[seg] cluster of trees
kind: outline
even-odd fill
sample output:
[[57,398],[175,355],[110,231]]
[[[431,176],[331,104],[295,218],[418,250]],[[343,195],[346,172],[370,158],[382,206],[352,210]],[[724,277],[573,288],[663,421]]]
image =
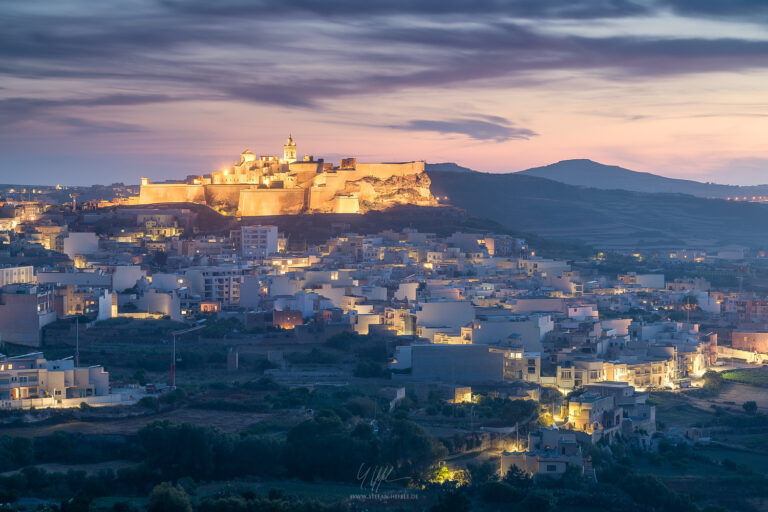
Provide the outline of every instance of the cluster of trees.
[[383,378],[388,376],[389,372],[384,366],[388,360],[389,354],[386,341],[374,336],[364,336],[349,332],[343,332],[329,338],[326,342],[326,346],[345,353],[352,353],[359,361],[354,370],[354,376],[364,378]]
[[121,438],[110,436],[88,436],[58,431],[49,436],[33,438],[27,437],[5,436],[0,437],[0,472],[5,472],[36,464],[55,462],[67,464],[72,463],[92,463],[125,458],[130,454],[132,446]]
[[[447,454],[446,447],[416,424],[404,419],[385,420],[382,426],[383,432],[376,434],[369,423],[362,421],[356,423],[345,420],[332,410],[324,410],[289,430],[285,441],[256,435],[229,435],[211,427],[202,427],[189,424],[178,425],[167,422],[155,422],[140,430],[138,437],[144,464],[151,470],[158,470],[169,478],[190,477],[197,480],[223,480],[245,476],[317,478],[341,481],[356,481],[360,466],[390,465],[399,475],[416,479],[422,478],[434,463]],[[358,407],[370,406],[359,401]]]
[[[289,430],[285,439],[254,434],[226,434],[212,427],[156,421],[141,429],[135,439],[77,435],[62,433],[36,439],[3,437],[0,444],[2,470],[25,468],[10,476],[0,477],[0,501],[8,503],[21,496],[59,497],[64,496],[79,497],[65,506],[73,510],[94,497],[117,494],[146,496],[154,486],[168,480],[218,481],[250,476],[269,478],[298,478],[358,482],[361,467],[392,467],[392,477],[419,480],[428,477],[431,467],[448,453],[445,446],[412,421],[383,416],[374,426],[356,415],[370,415],[376,411],[378,405],[369,398],[354,395],[342,406],[317,412],[314,416]],[[136,466],[104,471],[90,477],[80,470],[63,473],[47,473],[30,465],[45,462],[74,463],[100,462],[117,459],[134,459]],[[227,501],[233,510],[319,511],[325,508],[293,508],[286,503],[265,503],[240,497]],[[177,489],[164,486],[163,493],[177,495]],[[199,510],[220,510],[208,503]]]
[[426,409],[426,413],[430,415],[439,415],[464,418],[474,414],[475,418],[481,418],[497,420],[506,425],[520,424],[521,427],[537,419],[538,415],[538,405],[530,400],[511,400],[500,398],[492,398],[480,395],[476,404],[447,404],[436,396],[430,396],[430,404]]
[[79,510],[83,502],[86,506],[91,499],[102,496],[115,495],[146,495],[154,486],[165,478],[159,471],[152,471],[141,465],[134,467],[121,468],[117,471],[105,469],[88,476],[85,471],[70,470],[65,473],[45,471],[33,466],[26,467],[11,475],[0,477],[0,503],[12,503],[22,496],[33,496],[42,498],[59,499],[63,496],[76,497],[69,505],[68,510]]
[[[635,473],[628,464],[612,463],[603,468],[598,475],[598,483],[590,483],[574,468],[570,469],[559,479],[541,478],[534,481],[525,473],[514,467],[500,481],[494,472],[486,470],[480,465],[470,469],[471,477],[468,485],[453,489],[443,486],[438,491],[431,512],[466,512],[477,509],[499,510],[506,509],[527,512],[547,512],[557,510],[598,510],[632,512],[643,512],[650,510],[661,512],[698,512],[702,510],[693,503],[690,498],[672,491],[654,476]],[[713,512],[723,510],[716,506],[702,509]]]
[[[281,489],[271,489],[266,497],[261,497],[250,491],[246,491],[240,494],[232,494],[204,499],[196,508],[197,512],[349,512],[349,508],[344,503],[324,504],[312,501],[306,502],[287,499]],[[191,512],[195,510],[188,494],[183,486],[173,484],[169,482],[164,482],[154,488],[149,497],[147,512]]]

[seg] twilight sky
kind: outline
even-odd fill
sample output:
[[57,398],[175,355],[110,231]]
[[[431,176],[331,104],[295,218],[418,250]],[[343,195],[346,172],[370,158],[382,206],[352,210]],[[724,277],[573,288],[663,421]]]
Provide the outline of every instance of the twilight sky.
[[669,176],[736,184],[768,183],[768,1],[764,0],[192,0],[1,0],[0,5],[0,183],[56,184],[137,183],[141,175],[160,180],[207,172],[232,163],[244,148],[260,154],[278,154],[289,131],[297,141],[299,152],[336,161],[346,155],[365,161],[453,161],[478,170],[508,172],[571,158],[585,158]]

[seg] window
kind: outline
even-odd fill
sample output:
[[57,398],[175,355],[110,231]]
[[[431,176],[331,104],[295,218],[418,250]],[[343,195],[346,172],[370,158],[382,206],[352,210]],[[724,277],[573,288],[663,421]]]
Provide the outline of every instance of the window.
[[556,465],[554,464],[547,464],[546,467],[546,471],[549,472],[555,472],[556,470]]
[[568,371],[562,371],[561,374],[561,378],[564,379],[571,379],[572,377],[571,371],[570,370]]

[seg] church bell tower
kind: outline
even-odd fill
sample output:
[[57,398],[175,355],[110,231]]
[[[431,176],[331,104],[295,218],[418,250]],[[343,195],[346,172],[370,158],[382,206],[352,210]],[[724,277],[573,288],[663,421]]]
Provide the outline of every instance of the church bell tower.
[[283,160],[288,163],[292,163],[297,161],[297,157],[296,144],[291,135],[290,134],[287,140],[283,147]]

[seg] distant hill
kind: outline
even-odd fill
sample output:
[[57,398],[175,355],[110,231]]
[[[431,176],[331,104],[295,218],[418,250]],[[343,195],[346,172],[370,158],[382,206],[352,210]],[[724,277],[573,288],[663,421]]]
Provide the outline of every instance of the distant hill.
[[744,186],[723,185],[711,183],[703,183],[691,180],[675,179],[644,172],[638,172],[616,166],[606,165],[586,159],[563,160],[553,164],[521,171],[517,174],[544,178],[571,185],[609,190],[623,190],[652,193],[674,193],[687,194],[699,197],[713,197],[720,198],[768,195],[768,185]]
[[455,172],[468,173],[477,172],[470,168],[464,167],[452,162],[448,162],[444,163],[425,163],[425,171],[446,172]]
[[431,179],[433,194],[442,197],[447,196],[451,204],[467,211],[470,215],[493,220],[512,230],[526,232],[561,241],[572,241],[602,248],[658,248],[662,250],[687,247],[712,249],[732,244],[763,248],[768,238],[768,205],[760,204],[706,199],[683,194],[653,193],[578,187],[522,173],[497,174],[427,171]]

